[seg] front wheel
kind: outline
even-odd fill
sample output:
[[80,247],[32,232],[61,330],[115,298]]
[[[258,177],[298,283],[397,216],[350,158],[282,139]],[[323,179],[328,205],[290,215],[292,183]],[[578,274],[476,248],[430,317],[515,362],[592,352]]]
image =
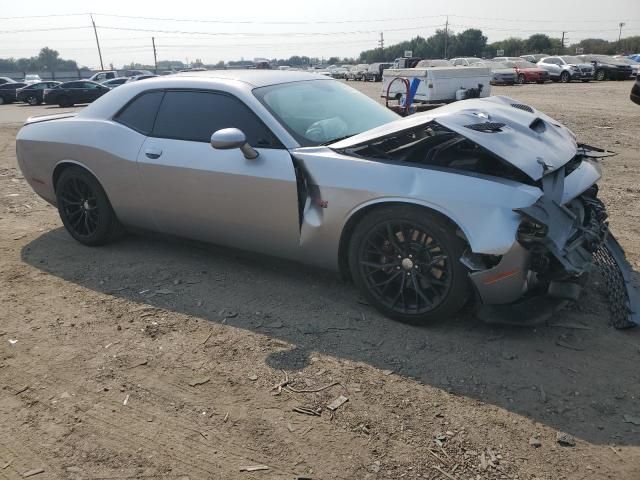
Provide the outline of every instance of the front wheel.
[[65,227],[72,237],[81,243],[90,246],[99,246],[110,242],[119,237],[123,230],[100,183],[87,171],[78,167],[69,167],[63,171],[56,183],[56,200],[61,219]]
[[526,79],[524,74],[519,74],[517,78],[517,83],[520,84],[524,84],[526,80]]
[[470,294],[470,287],[466,270],[459,260],[465,250],[465,244],[456,234],[454,228],[437,215],[419,207],[403,206],[380,208],[367,215],[355,228],[349,247],[349,265],[354,282],[368,302],[390,318],[407,323],[420,324],[451,317],[463,308]]
[[604,81],[606,78],[606,72],[603,70],[601,69],[597,71],[596,70],[595,79],[598,81]]
[[570,82],[571,78],[569,72],[565,71],[561,74],[560,78],[560,82],[562,83],[566,83]]
[[27,99],[27,103],[32,106],[35,106],[40,104],[40,102],[36,97],[32,96]]

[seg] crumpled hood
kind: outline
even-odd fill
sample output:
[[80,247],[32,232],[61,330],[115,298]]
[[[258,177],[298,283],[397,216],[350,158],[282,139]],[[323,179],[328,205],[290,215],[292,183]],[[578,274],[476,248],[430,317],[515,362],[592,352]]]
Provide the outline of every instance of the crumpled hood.
[[515,100],[500,95],[486,98],[460,101],[420,114],[415,114],[370,130],[330,145],[330,148],[338,150],[362,145],[433,121],[469,139],[522,171],[534,180],[538,180],[545,174],[559,169],[573,158],[577,152],[577,145],[575,135],[559,122],[531,107]]

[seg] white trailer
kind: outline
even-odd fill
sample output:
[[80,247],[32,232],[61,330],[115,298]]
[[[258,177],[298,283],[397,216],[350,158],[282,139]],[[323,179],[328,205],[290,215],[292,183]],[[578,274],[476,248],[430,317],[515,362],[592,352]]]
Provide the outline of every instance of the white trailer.
[[397,78],[405,78],[411,83],[414,78],[421,79],[413,101],[415,103],[437,104],[444,103],[449,103],[464,97],[462,90],[472,92],[474,88],[476,94],[479,88],[479,97],[489,97],[491,92],[491,70],[486,67],[427,67],[425,68],[391,69],[384,69],[381,96],[387,99],[387,92],[391,83],[388,98],[398,100],[403,99],[406,94],[406,87],[403,81],[392,81]]

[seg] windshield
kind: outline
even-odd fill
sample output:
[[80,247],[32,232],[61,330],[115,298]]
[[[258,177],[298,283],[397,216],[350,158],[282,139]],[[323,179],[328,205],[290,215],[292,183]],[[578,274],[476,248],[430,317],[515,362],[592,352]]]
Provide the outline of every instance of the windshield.
[[311,80],[307,81],[280,84],[254,89],[253,93],[294,137],[302,146],[313,146],[330,143],[349,136],[355,135],[398,119],[399,116],[367,96],[340,82],[329,80]]
[[560,57],[568,64],[579,64],[590,63],[586,60],[581,60],[580,58],[573,56],[562,56],[564,57]]

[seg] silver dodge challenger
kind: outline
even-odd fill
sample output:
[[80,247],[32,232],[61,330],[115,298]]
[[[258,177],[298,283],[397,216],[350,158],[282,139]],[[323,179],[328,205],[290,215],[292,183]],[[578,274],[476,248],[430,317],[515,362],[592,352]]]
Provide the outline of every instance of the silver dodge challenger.
[[304,72],[249,70],[188,73],[130,83],[113,90],[82,111],[29,118],[17,136],[17,155],[21,171],[36,193],[56,207],[69,234],[84,245],[97,246],[117,239],[128,226],[253,251],[339,271],[354,282],[368,302],[392,319],[416,323],[451,317],[467,305],[477,305],[478,315],[488,321],[535,322],[567,301],[577,300],[587,273],[597,265],[605,276],[615,327],[629,327],[639,322],[638,294],[632,285],[632,271],[621,248],[608,231],[606,208],[598,198],[599,158],[609,153],[577,142],[573,133],[555,120],[529,106],[502,96],[463,101],[403,119],[363,94],[335,80]]

